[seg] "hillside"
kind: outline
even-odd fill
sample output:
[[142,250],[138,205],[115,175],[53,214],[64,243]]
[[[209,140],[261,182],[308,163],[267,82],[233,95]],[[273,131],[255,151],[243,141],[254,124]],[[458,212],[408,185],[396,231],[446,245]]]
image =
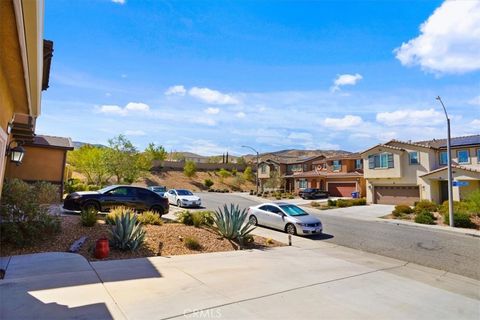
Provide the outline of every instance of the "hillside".
[[[323,155],[327,157],[339,155],[344,155],[352,153],[347,151],[341,150],[309,150],[289,149],[286,150],[282,150],[273,152],[265,153],[260,154],[260,161],[265,160],[269,158],[278,158],[287,160],[291,160]],[[248,162],[256,160],[256,155],[249,154],[244,156],[244,157]]]

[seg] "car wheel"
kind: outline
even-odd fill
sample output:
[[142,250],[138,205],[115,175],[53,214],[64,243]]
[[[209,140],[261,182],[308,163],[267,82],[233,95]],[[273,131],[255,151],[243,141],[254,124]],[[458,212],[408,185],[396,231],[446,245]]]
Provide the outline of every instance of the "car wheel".
[[295,235],[297,234],[296,228],[293,224],[289,223],[290,224],[287,224],[285,229],[288,234]]
[[259,223],[258,222],[257,218],[253,215],[252,214],[249,218],[249,221],[251,225],[255,226]]
[[164,211],[163,207],[159,206],[153,206],[150,210],[156,213],[161,217],[164,213]]
[[177,200],[177,205],[180,209],[181,207],[181,201],[179,200]]
[[93,202],[89,202],[85,203],[82,207],[82,209],[87,211],[92,210],[100,211],[99,205],[97,203]]

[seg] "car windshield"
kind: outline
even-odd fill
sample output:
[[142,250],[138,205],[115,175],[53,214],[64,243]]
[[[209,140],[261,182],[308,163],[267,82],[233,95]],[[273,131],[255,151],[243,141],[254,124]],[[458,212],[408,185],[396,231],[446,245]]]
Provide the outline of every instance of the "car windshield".
[[114,186],[108,186],[104,188],[98,190],[99,193],[104,194],[113,189],[117,187],[118,186],[112,185]]
[[309,214],[299,207],[294,205],[283,205],[279,207],[288,215],[291,216],[302,216],[307,215]]
[[193,195],[193,193],[191,191],[187,190],[177,190],[177,194],[180,195],[186,196],[189,195]]
[[158,192],[165,192],[166,190],[166,188],[164,187],[160,187],[160,186],[158,187],[152,187],[152,190]]

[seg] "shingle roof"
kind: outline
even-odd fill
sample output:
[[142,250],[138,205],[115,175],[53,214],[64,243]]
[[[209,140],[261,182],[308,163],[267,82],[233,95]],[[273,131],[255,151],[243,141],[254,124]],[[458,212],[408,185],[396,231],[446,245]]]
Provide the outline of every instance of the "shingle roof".
[[70,138],[64,137],[53,136],[41,135],[36,135],[34,138],[33,142],[28,145],[30,145],[46,147],[61,148],[59,149],[73,150],[73,144]]
[[[479,173],[480,173],[480,170],[463,166],[452,164],[452,168],[459,169],[472,172]],[[440,168],[439,168],[435,170],[429,172],[423,175],[420,176],[422,177],[427,176],[434,173],[444,170],[445,170],[449,167],[445,166]]]
[[[463,146],[476,145],[480,145],[480,134],[476,135],[475,135],[456,137],[452,137],[451,140],[451,146],[454,147]],[[414,143],[418,144],[428,146],[435,148],[446,148],[447,144],[447,139],[431,139],[433,140],[419,141]]]
[[316,177],[334,178],[337,177],[362,177],[364,173],[356,172],[332,172],[312,171],[308,171],[306,172],[302,172],[290,175],[285,175],[284,178],[297,178]]
[[393,146],[392,146],[385,144],[380,144],[376,145],[362,152],[359,153],[362,154],[363,154],[373,149],[378,147],[382,147],[389,148],[394,150],[405,151],[405,149]]

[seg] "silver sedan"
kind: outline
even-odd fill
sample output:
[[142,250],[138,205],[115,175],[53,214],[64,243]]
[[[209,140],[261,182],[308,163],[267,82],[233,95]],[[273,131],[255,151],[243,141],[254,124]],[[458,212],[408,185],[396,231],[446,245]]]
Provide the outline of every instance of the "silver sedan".
[[254,225],[262,225],[281,230],[293,235],[306,235],[321,234],[323,227],[321,221],[316,217],[309,214],[301,208],[295,205],[283,202],[277,202],[273,203],[266,203],[259,205],[250,207],[248,211],[248,218],[250,223]]

